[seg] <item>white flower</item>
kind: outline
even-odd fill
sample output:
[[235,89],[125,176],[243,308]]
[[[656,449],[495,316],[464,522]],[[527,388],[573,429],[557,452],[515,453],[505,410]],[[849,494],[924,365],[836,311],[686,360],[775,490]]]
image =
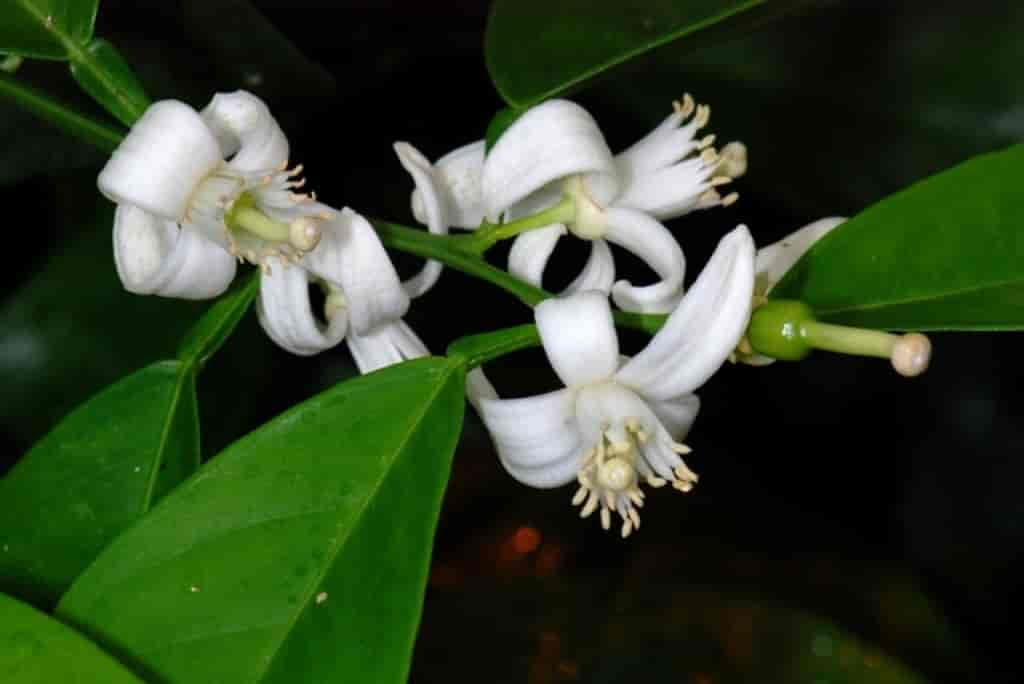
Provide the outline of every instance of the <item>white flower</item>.
[[[301,168],[287,170],[288,141],[263,101],[247,92],[217,94],[201,113],[177,100],[154,103],[133,127],[99,175],[98,186],[105,195],[118,203],[114,229],[115,262],[123,284],[131,292],[195,299],[211,298],[225,291],[235,274],[237,259],[261,266],[261,285],[257,308],[261,324],[276,343],[294,353],[309,356],[346,340],[361,371],[365,372],[429,352],[401,319],[410,302],[375,231],[365,219],[348,208],[339,212],[316,201],[314,196],[294,193],[304,183],[296,178]],[[308,284],[318,284],[327,294],[323,322],[313,314]]]
[[470,377],[469,392],[493,438],[502,464],[512,476],[531,487],[558,487],[576,479],[580,486],[572,500],[585,517],[599,509],[602,527],[609,529],[613,512],[622,518],[622,535],[629,535],[639,524],[638,508],[644,503],[641,482],[656,487],[669,483],[686,492],[698,478],[679,458],[690,450],[681,444],[700,407],[694,392],[721,366],[743,334],[749,318],[754,278],[754,245],[746,228],[741,226],[724,238],[702,274],[645,349],[631,359],[621,358],[608,299],[600,292],[585,292],[543,302],[535,310],[540,338],[551,365],[566,387],[551,393],[520,399],[499,399],[483,374],[476,370]]
[[[614,158],[593,118],[579,106],[566,100],[551,100],[528,111],[511,125],[485,158],[483,140],[458,149],[435,162],[411,198],[416,219],[429,225],[430,207],[437,207],[453,226],[474,229],[483,219],[516,218],[538,212],[554,204],[566,192],[576,199],[577,217],[567,225],[557,224],[523,233],[514,242],[509,257],[508,271],[540,287],[545,268],[558,240],[568,232],[592,242],[591,254],[581,274],[566,288],[565,293],[594,289],[610,292],[618,305],[625,310],[654,313],[671,311],[681,294],[686,263],[681,249],[659,220],[679,216],[694,209],[729,204],[736,200],[735,192],[723,198],[715,188],[746,172],[746,150],[741,143],[728,144],[720,156],[710,147],[715,136],[695,137],[709,119],[710,109],[698,105],[687,95],[654,131]],[[663,280],[655,285],[637,288],[625,281],[615,283],[615,266],[608,240],[641,257]]]
[[303,184],[297,177],[302,167],[287,170],[288,142],[263,101],[244,91],[217,94],[200,114],[180,101],[167,100],[152,104],[117,148],[99,175],[98,186],[102,193],[118,204],[114,228],[115,263],[123,284],[130,292],[194,299],[212,298],[224,291],[234,277],[236,258],[266,267],[271,256],[294,261],[316,246],[320,238],[320,222],[329,217],[313,203],[313,197],[292,192]]
[[[311,355],[332,347],[345,340],[360,371],[365,373],[408,359],[428,355],[427,348],[401,318],[409,308],[409,299],[379,238],[369,222],[353,210],[346,208],[338,212],[322,205],[316,205],[335,216],[323,224],[323,237],[317,249],[303,257],[298,268],[272,268],[261,275],[261,291],[257,306],[259,320],[270,337],[283,348],[300,355]],[[318,284],[326,294],[323,323],[314,315],[309,297],[309,283]]]
[[[846,217],[826,217],[813,222],[793,232],[777,242],[757,250],[755,265],[755,287],[754,292],[755,304],[763,303],[771,290],[803,255],[819,240],[845,221]],[[748,346],[737,358],[748,365],[761,366],[773,363],[774,359],[754,352]]]

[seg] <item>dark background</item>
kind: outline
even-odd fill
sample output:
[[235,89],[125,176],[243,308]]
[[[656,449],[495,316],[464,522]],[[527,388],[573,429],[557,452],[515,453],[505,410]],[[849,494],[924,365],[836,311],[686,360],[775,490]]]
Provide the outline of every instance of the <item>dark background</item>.
[[[885,655],[936,681],[1012,681],[1019,665],[1010,631],[1020,603],[1024,520],[1019,335],[935,334],[933,367],[922,379],[902,380],[883,362],[825,355],[765,368],[727,367],[700,391],[704,408],[688,440],[701,485],[686,497],[659,490],[650,497],[642,529],[626,543],[575,516],[566,490],[538,491],[521,486],[503,472],[473,412],[469,412],[441,520],[412,681],[616,682],[639,676],[649,682],[911,681]],[[849,214],[914,181],[971,156],[1016,142],[1024,131],[1024,10],[1015,2],[818,2],[799,14],[714,46],[671,48],[577,95],[602,125],[615,151],[646,133],[685,90],[712,106],[711,132],[748,143],[751,171],[738,182],[739,204],[672,221],[694,278],[722,233],[744,221],[762,246],[821,215]],[[96,30],[121,48],[154,99],[174,96],[200,108],[215,91],[247,88],[268,99],[319,197],[382,218],[411,222],[408,200],[412,185],[390,148],[396,139],[412,142],[431,159],[481,136],[499,103],[482,62],[485,2],[256,2],[259,12],[236,0],[153,3],[106,0]],[[202,306],[122,293],[110,257],[110,207],[93,189],[102,156],[0,101],[0,188],[9,250],[0,277],[0,463],[12,463],[64,413],[109,382],[172,351]],[[270,344],[250,315],[200,379],[204,451],[207,457],[287,407],[354,373],[344,345],[313,359],[297,359]],[[450,271],[406,318],[436,352],[460,335],[528,321],[530,313],[506,294]],[[534,350],[500,360],[488,371],[504,395],[524,396],[555,386],[542,355]],[[93,113],[96,107],[76,93],[62,65],[27,63],[18,74]],[[578,245],[557,262],[570,274],[586,255]],[[643,337],[623,332],[626,348],[642,346]]]

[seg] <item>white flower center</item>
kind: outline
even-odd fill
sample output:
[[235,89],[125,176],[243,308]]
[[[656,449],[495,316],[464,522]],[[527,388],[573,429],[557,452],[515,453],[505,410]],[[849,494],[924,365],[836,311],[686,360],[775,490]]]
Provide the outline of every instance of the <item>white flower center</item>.
[[304,194],[292,192],[304,185],[305,180],[298,177],[302,170],[300,165],[289,170],[284,163],[279,168],[267,171],[240,172],[223,163],[203,180],[193,194],[183,223],[195,225],[205,236],[221,245],[240,261],[247,261],[270,272],[269,258],[276,257],[283,264],[295,262],[318,245],[321,237],[320,222],[332,218],[329,213],[310,207],[309,211],[302,211],[302,205],[315,202],[315,194]]
[[572,233],[583,239],[591,240],[603,238],[607,232],[607,220],[604,208],[593,199],[586,187],[585,179],[581,176],[573,176],[566,181],[565,192],[575,200],[575,217],[568,227]]

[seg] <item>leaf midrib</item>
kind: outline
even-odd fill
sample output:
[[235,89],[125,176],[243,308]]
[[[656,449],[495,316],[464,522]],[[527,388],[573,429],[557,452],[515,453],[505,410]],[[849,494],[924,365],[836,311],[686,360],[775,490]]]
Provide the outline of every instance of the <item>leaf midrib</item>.
[[824,308],[812,307],[815,313],[822,315],[832,315],[852,312],[880,310],[888,307],[929,302],[957,296],[979,292],[986,290],[1009,286],[1020,283],[1024,285],[1024,277],[1000,281],[993,281],[974,287],[967,287],[951,290],[944,290],[932,295],[917,295],[889,300],[872,302],[859,305],[847,306],[836,308]]
[[[350,538],[364,515],[371,502],[375,500],[376,494],[392,472],[395,460],[394,458],[389,466],[373,486],[369,496],[365,497],[348,531],[328,553],[329,561],[324,563],[322,571],[314,574],[305,591],[306,598],[287,623],[281,639],[275,644],[269,657],[261,659],[265,664],[262,670],[254,681],[263,682],[281,650],[282,646],[293,630],[299,619],[309,607],[309,603],[326,576],[333,567],[335,560]],[[410,422],[407,431],[399,443],[400,447],[395,453],[402,453],[438,396],[446,388],[451,375],[458,367],[459,363],[452,359],[448,359],[442,378],[414,420]]]

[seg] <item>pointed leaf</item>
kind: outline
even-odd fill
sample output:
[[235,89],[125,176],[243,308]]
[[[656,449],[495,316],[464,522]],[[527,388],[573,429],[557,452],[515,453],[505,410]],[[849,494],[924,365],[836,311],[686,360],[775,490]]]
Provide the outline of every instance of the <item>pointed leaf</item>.
[[104,39],[95,38],[84,47],[84,53],[90,57],[86,60],[76,59],[70,65],[71,74],[82,88],[123,124],[131,126],[143,110],[148,106],[149,100],[137,76],[114,46]]
[[86,43],[92,36],[98,0],[8,0],[0,6],[0,52],[46,59],[67,59],[75,46]]
[[248,310],[259,291],[260,280],[258,271],[254,271],[246,276],[236,278],[229,291],[219,298],[191,329],[186,335],[178,351],[179,358],[185,362],[203,364],[220,348]]
[[199,442],[194,373],[183,363],[170,361],[153,364],[105,389],[71,413],[44,438],[0,481],[0,584],[4,591],[51,606],[112,539],[146,513],[155,501],[198,468]]
[[141,684],[140,680],[91,642],[63,624],[27,605],[0,594],[0,678],[6,684],[51,684],[57,682],[72,684]]
[[228,683],[316,681],[405,682],[418,621],[436,521],[463,415],[464,367],[450,359],[425,358],[392,367],[342,383],[278,417],[225,450],[110,546],[63,597],[57,613],[92,634],[141,670],[166,684],[205,681]]
[[742,19],[764,18],[769,12],[774,15],[801,3],[793,0],[769,3],[765,0],[647,0],[639,4],[620,2],[594,2],[590,0],[495,0],[485,34],[485,57],[488,70],[497,89],[506,102],[516,107],[526,107],[577,88],[607,70],[674,41],[693,36],[714,26],[718,29]]
[[1019,197],[1024,178],[1024,144],[1000,152],[982,155],[918,183],[863,211],[818,242],[785,276],[771,292],[771,298],[803,300],[824,320],[864,327],[905,330],[1024,330],[1024,205]]

